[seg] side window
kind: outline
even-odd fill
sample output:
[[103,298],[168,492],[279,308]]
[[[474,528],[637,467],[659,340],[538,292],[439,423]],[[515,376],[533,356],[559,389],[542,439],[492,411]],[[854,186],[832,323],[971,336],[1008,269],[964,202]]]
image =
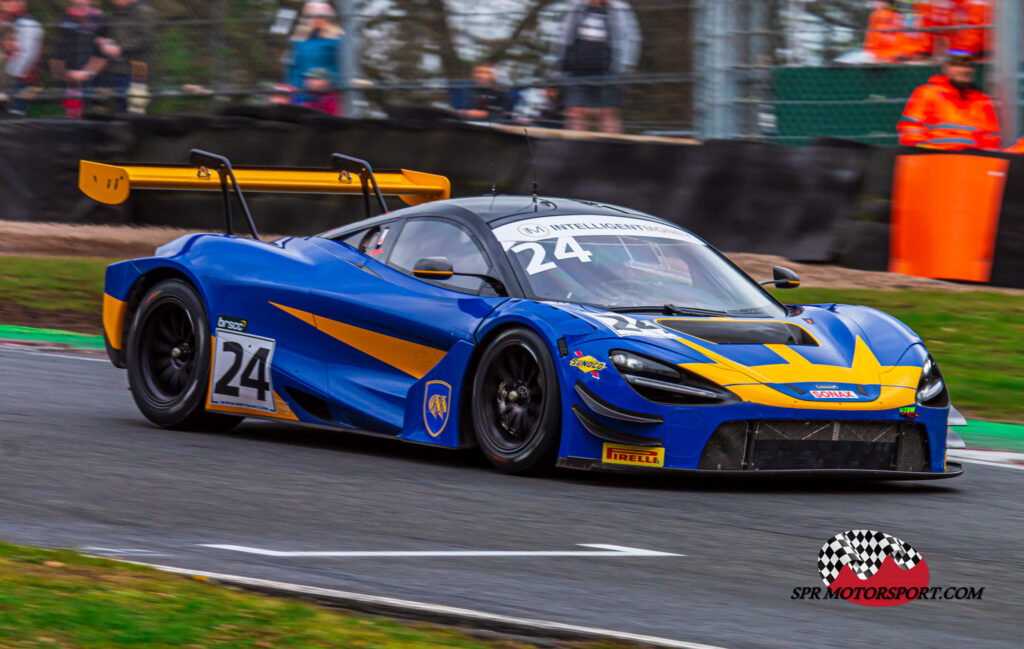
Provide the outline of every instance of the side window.
[[379,255],[383,252],[385,243],[391,226],[377,226],[375,227],[358,231],[347,236],[342,241],[359,251],[368,255],[373,256]]
[[[478,244],[468,232],[456,225],[445,221],[429,219],[420,219],[407,222],[400,233],[388,260],[389,265],[410,274],[416,262],[423,257],[434,256],[448,257],[455,272],[492,274],[488,261]],[[436,285],[466,292],[493,294],[490,285],[477,278],[456,276],[444,281],[429,282]]]

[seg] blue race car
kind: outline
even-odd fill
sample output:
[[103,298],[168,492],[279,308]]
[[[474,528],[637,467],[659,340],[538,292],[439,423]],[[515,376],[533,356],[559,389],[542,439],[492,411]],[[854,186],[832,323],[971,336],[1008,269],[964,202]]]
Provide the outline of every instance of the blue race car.
[[[377,172],[361,160],[335,155],[333,170],[233,169],[225,158],[194,150],[191,166],[133,167],[81,162],[80,185],[88,195],[111,204],[125,200],[130,188],[220,189],[224,196],[228,234],[193,234],[168,243],[150,257],[114,263],[106,271],[104,329],[110,359],[126,370],[134,399],[147,419],[167,428],[225,430],[247,417],[306,423],[448,448],[477,447],[502,472],[526,472],[552,467],[660,472],[678,470],[737,475],[836,473],[887,479],[944,478],[963,472],[945,458],[950,399],[939,368],[918,336],[899,321],[872,308],[834,304],[785,306],[706,242],[666,220],[625,208],[585,201],[533,196],[490,196],[449,200],[446,178],[409,171]],[[242,190],[363,193],[368,214],[376,200],[385,213],[314,236],[260,241]],[[232,235],[231,193],[252,231],[252,238]],[[782,289],[799,285],[796,274],[778,266],[770,283]],[[388,213],[382,194],[400,195],[413,206]]]

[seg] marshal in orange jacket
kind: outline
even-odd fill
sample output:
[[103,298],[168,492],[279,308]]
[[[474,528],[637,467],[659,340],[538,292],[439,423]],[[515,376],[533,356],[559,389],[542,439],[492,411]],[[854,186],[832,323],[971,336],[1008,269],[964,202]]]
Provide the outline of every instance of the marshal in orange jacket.
[[897,126],[900,144],[912,146],[925,146],[938,149],[955,150],[972,148],[989,149],[998,149],[1000,144],[998,119],[991,99],[984,93],[975,89],[967,89],[962,92],[951,85],[949,77],[944,75],[935,75],[925,84],[916,89],[906,105],[903,115]]
[[874,10],[869,18],[868,30],[865,37],[864,50],[869,53],[879,62],[893,62],[897,57],[900,50],[900,35],[897,31],[900,27],[900,18],[897,12],[888,8]]

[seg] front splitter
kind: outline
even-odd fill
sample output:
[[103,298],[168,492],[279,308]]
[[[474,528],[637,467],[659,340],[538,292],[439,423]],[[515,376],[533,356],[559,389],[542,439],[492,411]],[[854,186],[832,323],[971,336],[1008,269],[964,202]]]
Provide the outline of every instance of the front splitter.
[[710,470],[667,468],[654,468],[604,463],[599,460],[574,457],[558,458],[556,467],[579,470],[651,475],[665,475],[742,478],[791,479],[828,477],[870,480],[898,481],[913,480],[933,480],[957,477],[963,474],[962,464],[948,462],[944,472],[921,472],[855,469],[796,469],[774,470]]

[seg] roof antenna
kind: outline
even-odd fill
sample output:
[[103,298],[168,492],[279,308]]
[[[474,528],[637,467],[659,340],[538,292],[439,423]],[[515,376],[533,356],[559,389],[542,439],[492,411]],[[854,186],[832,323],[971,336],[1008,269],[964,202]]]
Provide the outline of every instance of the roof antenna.
[[492,181],[491,192],[492,196],[496,196],[496,186],[497,182],[496,171],[496,163],[492,161],[491,168],[492,166]]
[[534,154],[532,142],[528,132],[528,128],[524,127],[524,132],[527,141],[530,154],[531,170],[533,178],[532,187],[532,196],[535,208],[538,200],[538,187]]

